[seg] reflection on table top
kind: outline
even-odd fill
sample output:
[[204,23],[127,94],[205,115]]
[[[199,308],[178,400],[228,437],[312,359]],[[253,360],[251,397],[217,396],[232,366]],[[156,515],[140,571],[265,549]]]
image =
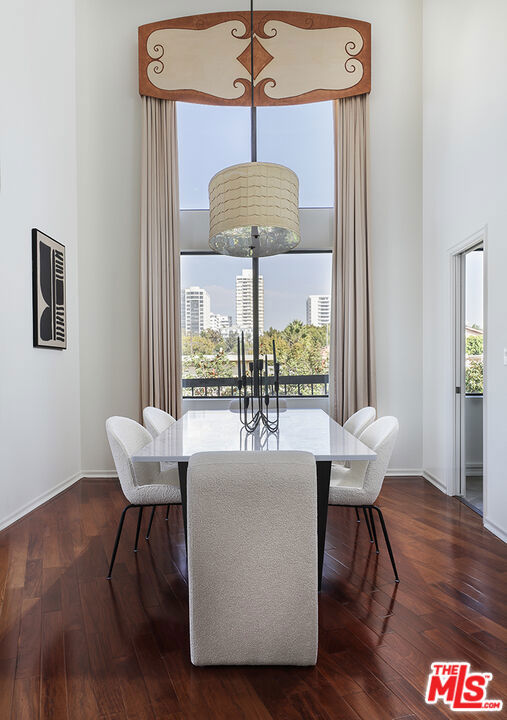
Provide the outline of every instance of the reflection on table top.
[[194,453],[209,451],[271,451],[304,450],[312,453],[317,461],[342,460],[375,460],[376,454],[333,420],[321,409],[290,409],[280,414],[279,429],[277,433],[270,434],[260,427],[252,434],[248,434],[241,424],[239,414],[224,410],[189,411],[181,418],[155,439],[133,456],[132,461],[137,462],[187,461]]

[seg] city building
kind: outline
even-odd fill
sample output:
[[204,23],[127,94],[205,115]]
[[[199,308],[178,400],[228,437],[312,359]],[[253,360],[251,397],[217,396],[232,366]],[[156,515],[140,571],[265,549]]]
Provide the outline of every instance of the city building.
[[[253,280],[251,269],[242,269],[242,275],[236,276],[236,324],[242,331],[252,332],[253,328],[252,286]],[[264,283],[262,274],[259,278],[259,331],[261,334],[264,330]]]
[[182,295],[181,318],[182,328],[185,333],[195,335],[199,335],[202,331],[211,327],[210,298],[209,294],[205,289],[195,286],[183,289]]
[[311,295],[307,297],[306,306],[306,322],[308,325],[323,326],[330,324],[330,313],[331,309],[330,302],[330,295]]
[[210,329],[215,330],[226,336],[231,332],[232,324],[232,317],[228,315],[210,312]]

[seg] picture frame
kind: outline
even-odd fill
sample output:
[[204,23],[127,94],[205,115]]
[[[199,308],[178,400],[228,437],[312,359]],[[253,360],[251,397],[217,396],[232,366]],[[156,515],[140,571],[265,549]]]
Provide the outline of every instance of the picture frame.
[[32,228],[32,276],[33,298],[33,346],[60,350],[67,349],[66,282],[65,246],[38,229]]

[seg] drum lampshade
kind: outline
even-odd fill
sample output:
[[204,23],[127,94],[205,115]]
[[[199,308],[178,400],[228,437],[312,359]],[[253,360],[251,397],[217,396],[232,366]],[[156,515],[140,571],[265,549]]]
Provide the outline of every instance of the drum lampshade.
[[210,224],[209,241],[210,248],[217,253],[241,257],[263,257],[287,252],[297,246],[300,240],[299,215],[299,182],[296,174],[287,167],[271,163],[251,162],[225,168],[214,176],[209,183]]

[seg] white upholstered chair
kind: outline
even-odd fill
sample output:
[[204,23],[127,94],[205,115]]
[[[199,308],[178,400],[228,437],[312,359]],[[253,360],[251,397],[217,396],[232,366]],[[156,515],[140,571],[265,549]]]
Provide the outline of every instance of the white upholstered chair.
[[[367,406],[357,411],[347,419],[343,426],[345,430],[356,437],[359,437],[364,430],[376,419],[376,409],[370,406]],[[344,462],[336,462],[337,465],[341,465],[346,467],[350,467],[350,461]],[[365,510],[365,516],[370,534],[370,538],[372,539],[371,532]],[[356,508],[355,510],[357,521],[360,522],[358,509]]]
[[359,437],[364,430],[376,419],[376,410],[372,407],[368,406],[359,410],[349,417],[342,427],[353,436]]
[[398,420],[394,417],[386,416],[375,421],[364,430],[359,439],[377,454],[376,460],[351,462],[350,468],[332,463],[331,476],[329,495],[329,504],[359,508],[363,508],[371,540],[375,542],[378,553],[378,543],[374,521],[373,510],[378,513],[397,583],[399,580],[397,570],[382,512],[375,504],[382,487],[383,482],[396,441],[399,428]]
[[[145,426],[153,437],[155,438],[177,421],[168,413],[158,408],[151,406],[146,406],[143,411],[143,421]],[[177,469],[177,463],[161,462],[159,467],[163,472],[171,469]],[[169,518],[170,504],[168,504],[166,510],[165,520],[168,521]],[[155,508],[153,508],[149,528],[150,530]],[[149,530],[147,534],[147,540],[149,537]]]
[[158,505],[181,503],[181,496],[178,471],[177,465],[169,470],[161,471],[159,463],[133,463],[131,457],[152,440],[152,436],[145,428],[135,421],[128,418],[114,416],[106,420],[106,431],[122,490],[128,502],[121,515],[108,575],[110,579],[122,530],[126,512],[133,507],[138,507],[139,511],[134,551],[137,551],[143,508],[147,506],[153,506],[147,537],[149,537],[154,508]]
[[143,414],[143,421],[145,426],[154,438],[158,436],[176,421],[170,414],[158,408],[152,406],[144,407]]
[[316,467],[314,457],[306,452],[216,452],[196,454],[190,458],[187,479],[187,525],[191,660],[194,665],[315,665],[317,656],[318,605],[317,588],[317,518]]

